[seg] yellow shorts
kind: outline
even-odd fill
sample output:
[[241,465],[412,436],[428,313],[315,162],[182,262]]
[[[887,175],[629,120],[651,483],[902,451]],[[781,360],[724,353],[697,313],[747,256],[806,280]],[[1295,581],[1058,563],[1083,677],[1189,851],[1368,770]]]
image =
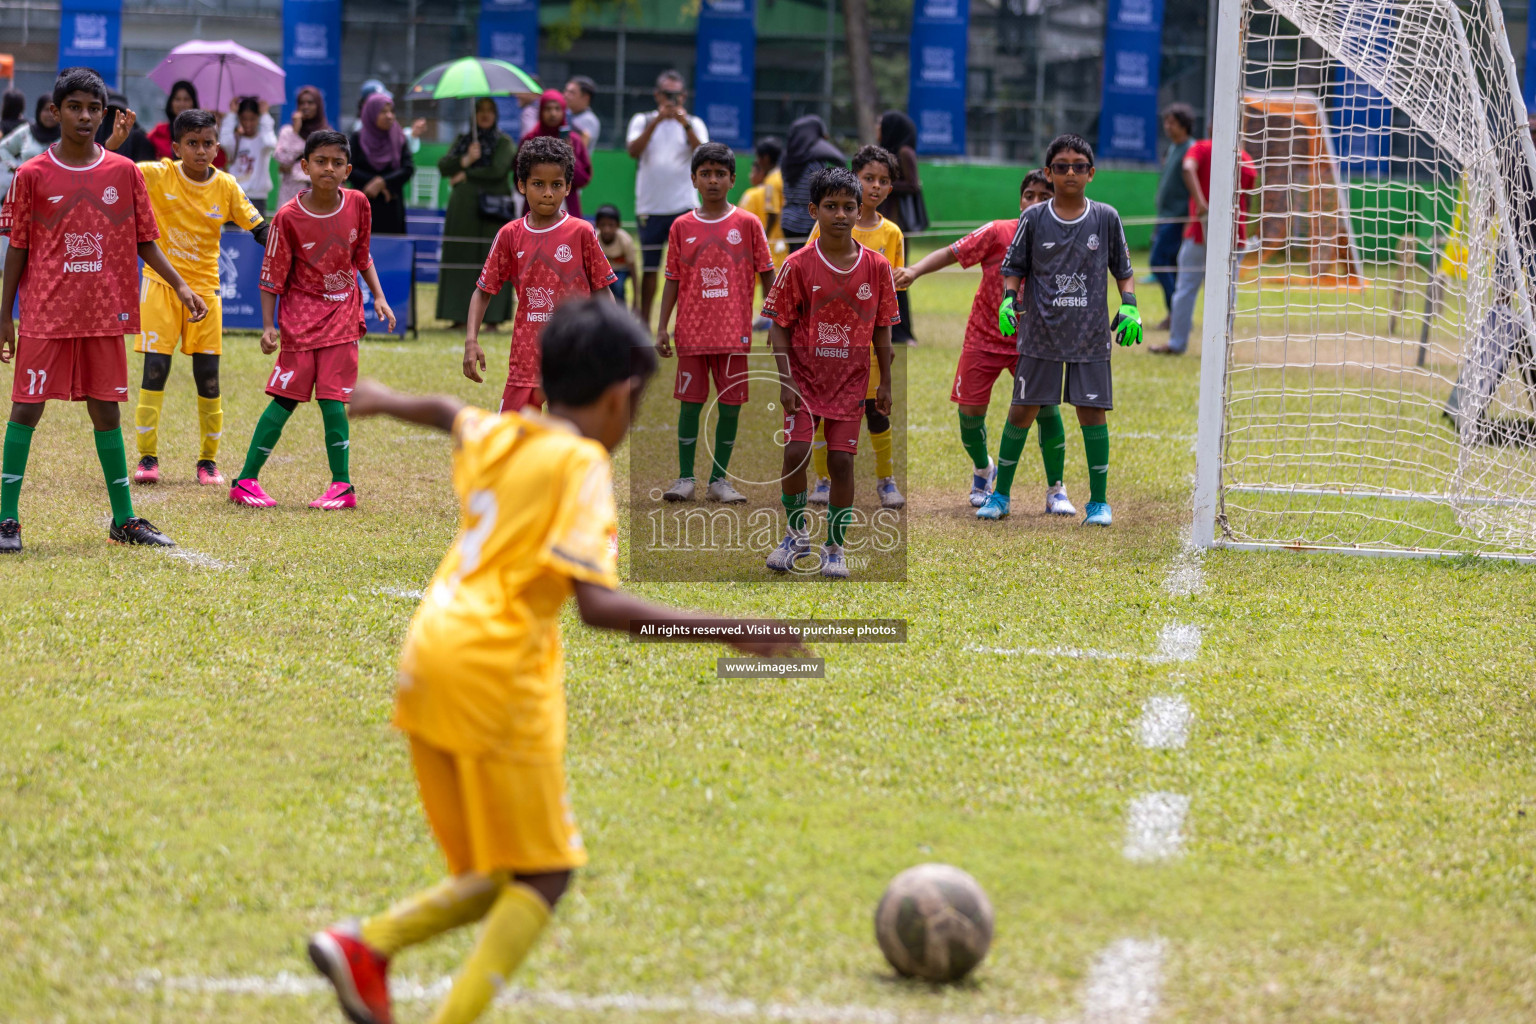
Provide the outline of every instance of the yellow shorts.
[[208,314],[201,322],[188,323],[188,313],[173,289],[145,273],[141,282],[140,315],[142,333],[134,336],[134,352],[173,355],[180,337],[182,354],[222,354],[221,301],[216,289],[203,297],[208,306]]
[[542,760],[517,760],[452,754],[410,735],[411,752],[422,802],[435,837],[443,850],[450,874],[506,872],[533,874],[572,869],[585,865],[587,858],[566,790],[563,765],[559,757]]

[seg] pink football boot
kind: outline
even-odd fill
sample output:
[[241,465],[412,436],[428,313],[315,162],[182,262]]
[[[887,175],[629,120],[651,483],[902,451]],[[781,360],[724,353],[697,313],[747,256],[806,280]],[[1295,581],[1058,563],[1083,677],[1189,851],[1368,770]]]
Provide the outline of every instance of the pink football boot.
[[333,482],[321,496],[309,503],[309,507],[328,510],[355,508],[357,503],[355,489],[352,484],[345,482]]
[[265,492],[257,480],[253,479],[236,480],[231,487],[229,494],[230,501],[238,505],[250,507],[271,507],[277,505],[276,501]]
[[225,479],[213,460],[198,460],[195,472],[197,482],[204,486],[213,486],[225,484]]
[[159,482],[161,476],[158,459],[152,456],[144,456],[139,460],[134,472],[134,482],[140,484],[153,484]]

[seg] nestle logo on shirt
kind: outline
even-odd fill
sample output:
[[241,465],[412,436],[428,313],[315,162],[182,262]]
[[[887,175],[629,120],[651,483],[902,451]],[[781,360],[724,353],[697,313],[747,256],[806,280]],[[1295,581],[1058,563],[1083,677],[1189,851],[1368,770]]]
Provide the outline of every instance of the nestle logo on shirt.
[[822,322],[817,324],[818,344],[813,353],[818,357],[849,359],[851,339],[848,326]]
[[63,265],[63,273],[98,272],[102,270],[103,249],[102,245],[103,235],[98,233],[76,233],[70,232],[65,234],[65,252],[67,258]]
[[700,271],[703,284],[702,297],[707,298],[723,298],[729,296],[728,275],[726,268],[708,267],[701,267]]

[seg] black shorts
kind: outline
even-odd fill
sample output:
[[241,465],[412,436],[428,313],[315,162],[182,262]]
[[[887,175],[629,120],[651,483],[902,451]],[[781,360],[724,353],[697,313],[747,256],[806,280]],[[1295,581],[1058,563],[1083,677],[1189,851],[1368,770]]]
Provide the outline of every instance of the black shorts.
[[1044,406],[1065,403],[1081,408],[1112,409],[1112,388],[1111,365],[1109,360],[1084,363],[1070,363],[1021,355],[1017,360],[1012,405]]
[[660,268],[662,260],[663,250],[668,240],[670,229],[673,223],[683,212],[671,214],[655,214],[637,215],[637,219],[643,271],[654,271]]

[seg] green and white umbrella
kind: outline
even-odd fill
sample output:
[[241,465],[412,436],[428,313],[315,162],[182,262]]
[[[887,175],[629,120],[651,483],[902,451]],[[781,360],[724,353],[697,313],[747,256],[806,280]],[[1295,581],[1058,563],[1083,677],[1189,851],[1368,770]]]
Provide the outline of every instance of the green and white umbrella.
[[412,84],[407,98],[436,100],[539,93],[542,89],[534,79],[517,66],[505,61],[489,58],[465,57],[435,66],[424,73]]

